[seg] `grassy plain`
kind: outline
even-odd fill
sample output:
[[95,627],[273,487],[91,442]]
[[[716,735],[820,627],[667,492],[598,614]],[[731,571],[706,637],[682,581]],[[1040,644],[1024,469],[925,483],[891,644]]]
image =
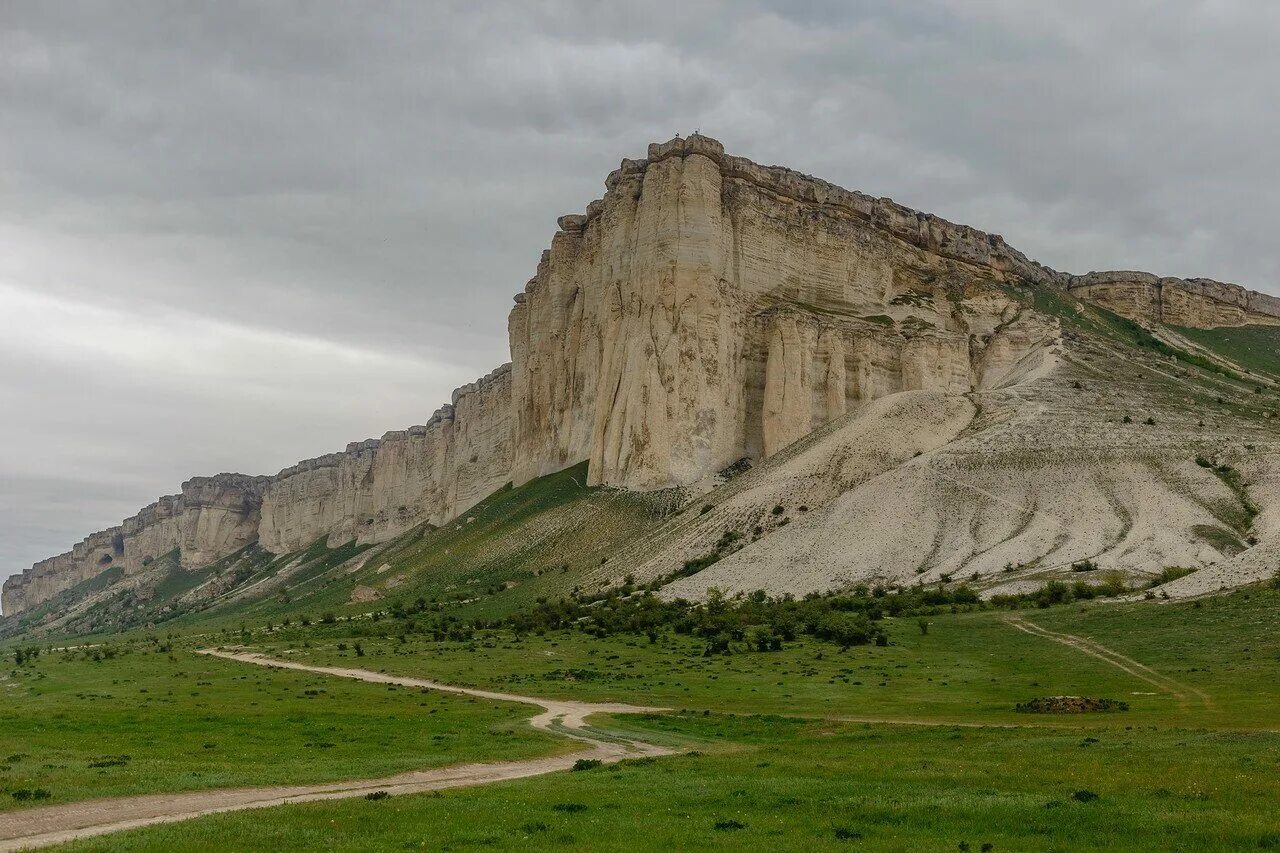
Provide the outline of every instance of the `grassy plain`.
[[[781,651],[702,657],[699,641],[683,636],[597,638],[573,631],[520,638],[497,631],[468,643],[368,637],[339,639],[345,623],[312,627],[307,639],[255,634],[255,645],[276,654],[539,695],[656,703],[678,709],[668,714],[600,719],[599,727],[681,747],[681,755],[437,794],[311,804],[215,816],[85,841],[69,850],[317,849],[593,849],[1155,850],[1280,849],[1280,590],[1256,588],[1201,602],[1074,606],[1020,612],[1035,625],[1091,639],[1138,661],[1188,689],[1187,701],[1073,647],[1015,630],[998,611],[933,616],[925,634],[913,618],[889,625],[890,646],[848,649],[814,640],[790,643]],[[1024,714],[1013,710],[1017,701],[1066,693],[1128,701],[1128,712],[1075,715]]]
[[76,652],[44,652],[35,662],[0,672],[0,811],[105,796],[221,787],[351,779],[474,760],[528,757],[570,748],[562,741],[526,726],[530,707],[399,688],[392,689],[302,673],[262,669],[194,654],[189,648],[164,649],[158,644],[119,645],[103,658],[103,646]]
[[1037,850],[1175,850],[1260,849],[1280,843],[1274,805],[1280,795],[1280,736],[1115,728],[1093,731],[865,725],[767,717],[669,715],[614,722],[639,736],[675,736],[696,746],[695,753],[440,794],[279,807],[264,815],[242,812],[112,836],[71,846],[75,850],[324,849],[328,850],[481,849],[650,850],[716,849]]
[[[474,640],[437,642],[417,634],[398,635],[397,622],[387,621],[385,636],[361,638],[363,657],[357,659],[349,625],[315,626],[305,634],[257,635],[253,641],[273,653],[330,665],[356,666],[526,694],[744,713],[805,714],[943,722],[1026,723],[1029,717],[1014,710],[1015,703],[1045,695],[1084,695],[1128,701],[1127,723],[1280,729],[1280,591],[1261,587],[1196,602],[1075,605],[1044,609],[947,614],[930,617],[924,634],[916,617],[884,620],[891,645],[846,648],[808,638],[787,643],[780,652],[704,656],[705,640],[668,632],[651,642],[644,636],[620,634],[599,638],[574,630],[520,636],[504,631],[482,632]],[[1175,679],[1208,692],[1209,703],[1187,690],[1188,701],[1076,649],[1014,629],[1005,621],[1014,615],[1048,628],[1091,638]],[[1094,716],[1083,716],[1072,724],[1106,724]]]

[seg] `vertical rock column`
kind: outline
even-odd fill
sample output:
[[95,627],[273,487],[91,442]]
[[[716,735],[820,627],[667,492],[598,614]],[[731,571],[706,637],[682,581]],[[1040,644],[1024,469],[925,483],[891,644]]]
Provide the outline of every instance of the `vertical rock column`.
[[769,456],[810,432],[813,419],[813,397],[816,380],[813,359],[817,331],[793,317],[784,315],[777,318],[770,336],[766,364],[762,419],[765,457]]
[[589,475],[591,482],[641,490],[690,483],[734,462],[740,455],[744,387],[741,303],[724,275],[730,234],[722,212],[718,142],[700,150],[704,141],[697,137],[651,147],[635,211],[634,251],[629,267],[606,298],[602,336],[604,350],[596,396],[597,404]]
[[517,485],[585,459],[593,423],[594,399],[600,355],[599,324],[596,315],[602,287],[599,277],[610,265],[602,265],[598,256],[603,225],[597,225],[589,240],[585,232],[589,218],[581,215],[562,216],[550,250],[543,255],[537,274],[518,297],[508,323],[512,360],[512,480]]
[[775,320],[769,339],[762,412],[763,452],[768,457],[822,425],[847,413],[848,401],[848,377],[844,337],[838,329],[820,327],[797,317],[783,314]]

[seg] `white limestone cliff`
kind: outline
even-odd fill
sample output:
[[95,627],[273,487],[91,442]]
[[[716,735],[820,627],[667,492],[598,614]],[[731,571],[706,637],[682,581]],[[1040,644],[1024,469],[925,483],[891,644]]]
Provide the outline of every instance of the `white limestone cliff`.
[[92,535],[65,554],[42,561],[4,584],[3,612],[20,613],[115,566],[134,573],[149,559],[179,548],[184,567],[199,567],[255,541],[272,553],[291,553],[327,536],[329,544],[385,541],[421,524],[446,523],[508,482],[521,483],[587,460],[590,483],[642,490],[694,484],[743,459],[763,460],[856,407],[901,391],[963,392],[996,387],[1036,369],[1058,338],[1056,323],[1025,310],[1004,288],[1025,283],[1061,288],[1142,321],[1201,326],[1280,321],[1280,300],[1209,280],[1160,279],[1144,273],[1094,273],[1076,278],[1039,265],[1006,244],[1002,238],[784,169],[726,155],[719,141],[698,135],[649,146],[645,159],[627,160],[605,180],[606,193],[579,214],[567,214],[509,315],[510,364],[461,389],[424,424],[348,445],[345,451],[298,463],[270,478],[233,475],[194,479],[121,525]]

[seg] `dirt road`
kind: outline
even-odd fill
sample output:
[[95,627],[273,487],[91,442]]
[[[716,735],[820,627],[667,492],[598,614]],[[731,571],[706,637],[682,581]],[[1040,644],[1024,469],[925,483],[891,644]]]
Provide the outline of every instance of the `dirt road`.
[[591,714],[646,713],[665,709],[544,699],[452,686],[421,679],[394,676],[358,669],[315,666],[248,653],[209,650],[202,653],[255,665],[291,669],[378,683],[424,688],[531,705],[543,710],[529,720],[532,726],[583,742],[586,748],[572,753],[512,762],[462,765],[404,773],[389,777],[324,784],[207,790],[94,800],[0,813],[0,852],[24,850],[117,831],[222,812],[303,802],[358,797],[383,790],[389,794],[407,794],[533,776],[568,769],[579,759],[593,759],[608,763],[625,758],[670,754],[669,749],[651,744],[607,739],[595,734],[585,724]]

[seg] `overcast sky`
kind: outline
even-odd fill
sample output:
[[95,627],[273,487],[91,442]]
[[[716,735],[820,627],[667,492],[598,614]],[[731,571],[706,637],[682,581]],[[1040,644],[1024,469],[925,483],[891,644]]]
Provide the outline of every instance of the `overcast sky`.
[[1280,4],[1271,0],[819,2],[307,2],[4,2],[0,4],[0,544],[0,576],[55,553],[177,488],[185,477],[230,470],[261,474],[427,418],[455,387],[507,360],[505,316],[564,212],[581,212],[622,157],[643,157],[646,144],[700,128],[736,154],[791,167],[998,233],[1033,257],[1062,270],[1141,268],[1164,274],[1214,277],[1280,293],[1280,198]]

